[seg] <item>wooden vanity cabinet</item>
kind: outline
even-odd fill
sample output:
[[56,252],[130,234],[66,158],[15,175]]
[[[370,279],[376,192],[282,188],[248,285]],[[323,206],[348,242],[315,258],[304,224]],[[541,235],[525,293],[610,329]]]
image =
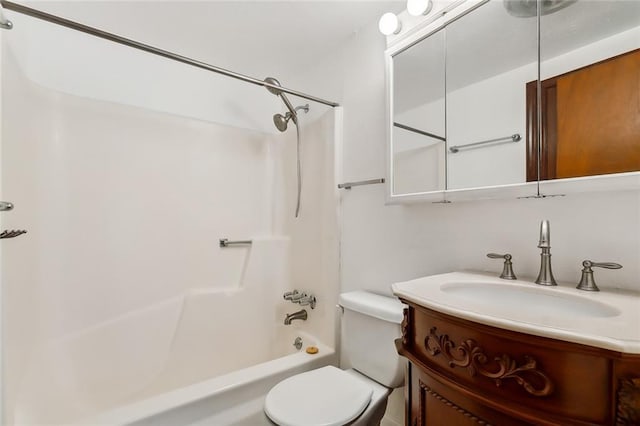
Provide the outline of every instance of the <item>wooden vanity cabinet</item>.
[[489,425],[503,426],[518,425],[640,425],[640,355],[630,355],[598,348],[515,332],[464,320],[437,312],[403,300],[409,306],[405,310],[401,338],[396,341],[398,352],[409,360],[406,377],[407,424],[436,426]]

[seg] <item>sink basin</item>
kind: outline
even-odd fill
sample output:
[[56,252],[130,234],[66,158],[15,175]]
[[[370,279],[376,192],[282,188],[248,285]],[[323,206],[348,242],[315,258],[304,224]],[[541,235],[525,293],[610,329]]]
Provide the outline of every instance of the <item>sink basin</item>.
[[575,289],[576,283],[561,283],[557,286],[545,287],[526,280],[504,280],[490,274],[469,272],[454,272],[420,278],[391,285],[393,293],[403,300],[443,314],[478,323],[514,331],[632,354],[640,354],[640,293],[607,290],[598,292],[587,292]]
[[505,284],[483,283],[472,282],[474,283],[446,283],[441,285],[441,290],[454,297],[470,301],[487,306],[492,306],[496,304],[504,304],[521,309],[533,309],[540,315],[576,315],[586,317],[612,317],[620,314],[620,310],[608,305],[577,296],[573,296],[560,293],[555,294],[551,288],[536,289]]

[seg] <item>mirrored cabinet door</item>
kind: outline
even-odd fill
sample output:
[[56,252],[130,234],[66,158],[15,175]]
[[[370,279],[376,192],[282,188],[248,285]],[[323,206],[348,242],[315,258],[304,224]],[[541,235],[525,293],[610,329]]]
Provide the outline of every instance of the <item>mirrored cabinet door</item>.
[[[640,170],[640,0],[470,0],[460,4],[458,12],[446,14],[415,41],[387,52],[390,68],[390,191],[391,198],[422,194],[422,198],[456,200],[507,195],[519,197],[562,194],[575,190],[581,192],[608,185],[612,188],[639,188]],[[603,176],[598,182],[580,178]]]
[[393,58],[392,121],[391,161],[392,179],[392,193],[397,194],[410,194],[444,190],[446,186],[445,155],[445,89],[444,32],[442,29],[416,44],[396,54]]
[[523,183],[527,182],[525,141],[527,121],[526,94],[527,82],[537,79],[537,28],[535,2],[532,13],[514,13],[511,7],[512,3],[501,0],[491,0],[446,26],[446,50],[447,182],[447,189],[451,190]]
[[[542,138],[540,150],[541,180],[547,180],[640,171],[640,0],[565,1],[565,7],[552,11],[546,10],[547,4],[542,2],[541,33],[541,72]],[[532,142],[537,143],[537,132],[533,129]],[[534,110],[536,105],[533,99],[529,104]],[[538,159],[534,157],[529,161],[535,165]]]

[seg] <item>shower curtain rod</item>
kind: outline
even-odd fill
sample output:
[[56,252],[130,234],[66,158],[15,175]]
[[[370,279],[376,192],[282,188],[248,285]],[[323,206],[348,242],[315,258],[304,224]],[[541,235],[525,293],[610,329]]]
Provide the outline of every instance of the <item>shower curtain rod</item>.
[[273,84],[219,67],[199,61],[167,51],[129,39],[63,18],[16,3],[6,0],[0,0],[0,4],[6,9],[78,31],[136,49],[199,68],[257,85],[278,90],[279,91],[333,107],[341,106],[338,103],[332,102],[300,92]]

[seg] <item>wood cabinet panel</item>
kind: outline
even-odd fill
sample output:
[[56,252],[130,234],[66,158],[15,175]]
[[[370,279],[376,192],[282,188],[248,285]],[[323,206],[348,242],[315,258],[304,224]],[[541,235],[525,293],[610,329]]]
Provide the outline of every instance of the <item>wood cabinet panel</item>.
[[618,390],[623,389],[625,407],[624,415],[630,423],[618,424],[640,424],[640,356],[628,355],[586,346],[514,332],[471,322],[445,315],[410,303],[403,324],[403,338],[397,341],[398,351],[411,361],[407,379],[410,387],[407,397],[412,420],[409,424],[432,425],[446,424],[551,425],[606,425],[615,423],[621,399]]
[[538,136],[537,109],[537,81],[532,81],[526,85],[527,131],[527,181],[535,181],[538,177],[538,156],[540,152],[540,180],[640,171],[640,71],[640,48],[632,51],[541,81],[541,99],[542,139]]

